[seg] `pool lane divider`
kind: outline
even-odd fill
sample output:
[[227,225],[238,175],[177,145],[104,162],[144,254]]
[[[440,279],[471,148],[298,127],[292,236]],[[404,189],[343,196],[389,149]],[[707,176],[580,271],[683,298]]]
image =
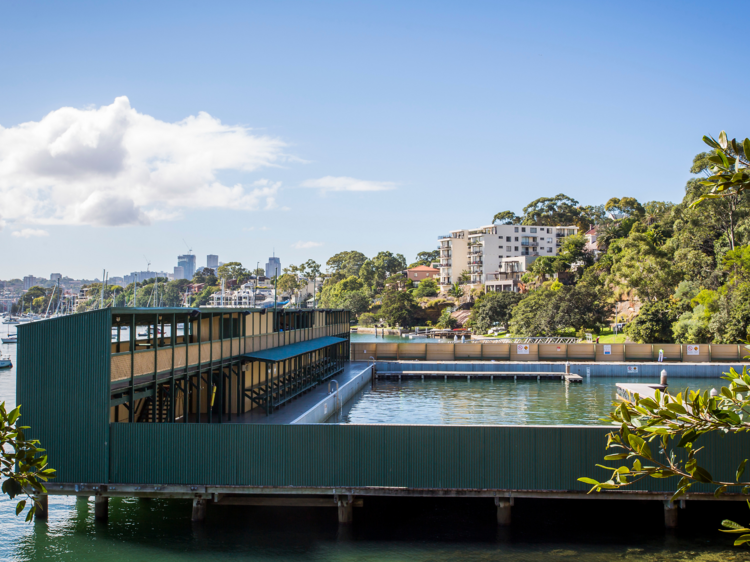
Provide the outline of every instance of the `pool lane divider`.
[[494,380],[494,378],[512,380],[555,380],[573,383],[582,383],[583,379],[580,375],[561,372],[537,372],[531,371],[527,372],[511,371],[436,371],[432,372],[426,371],[378,371],[374,374],[376,379],[404,379],[408,380],[419,379],[424,380],[447,379],[465,379],[469,380],[473,378]]
[[341,385],[337,390],[333,389],[328,395],[291,422],[291,424],[308,424],[323,423],[329,418],[337,413],[348,401],[371,381],[375,367],[374,365],[368,365],[364,370]]

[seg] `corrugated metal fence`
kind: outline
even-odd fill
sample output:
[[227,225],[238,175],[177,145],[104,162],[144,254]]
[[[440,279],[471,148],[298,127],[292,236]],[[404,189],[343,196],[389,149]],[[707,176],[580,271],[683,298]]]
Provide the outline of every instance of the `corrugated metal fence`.
[[[112,424],[111,429],[111,482],[126,484],[157,484],[330,487],[380,487],[573,491],[588,489],[576,479],[582,476],[607,479],[608,472],[594,466],[603,463],[605,436],[609,429],[604,427],[526,426],[400,426],[378,425],[280,425]],[[707,449],[699,463],[717,477],[730,478],[742,458],[749,455],[750,436],[728,436],[711,435],[702,439]],[[646,479],[633,489],[668,492],[676,487],[677,479]],[[705,486],[693,491],[707,491]]]
[[17,403],[22,405],[22,425],[31,426],[27,436],[41,440],[41,446],[47,450],[52,468],[57,470],[57,480],[63,482],[102,482],[107,480],[107,451],[109,412],[110,314],[107,309],[19,325],[17,357]]

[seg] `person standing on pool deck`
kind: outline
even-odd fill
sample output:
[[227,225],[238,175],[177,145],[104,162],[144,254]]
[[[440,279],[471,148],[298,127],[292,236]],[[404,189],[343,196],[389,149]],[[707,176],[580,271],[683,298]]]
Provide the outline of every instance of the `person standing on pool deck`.
[[664,353],[663,349],[660,349],[659,351],[658,362],[663,362]]
[[596,339],[596,344],[599,344],[599,340],[600,338],[598,335]]

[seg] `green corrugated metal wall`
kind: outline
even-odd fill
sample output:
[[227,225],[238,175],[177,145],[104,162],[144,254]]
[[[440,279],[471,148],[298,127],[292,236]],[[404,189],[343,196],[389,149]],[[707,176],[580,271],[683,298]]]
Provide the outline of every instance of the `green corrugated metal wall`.
[[30,427],[28,436],[39,440],[48,453],[50,466],[57,470],[57,482],[88,482],[107,481],[107,457],[110,355],[109,345],[110,327],[110,312],[106,310],[72,315],[18,326],[17,373],[17,403],[21,405],[22,423]]
[[[113,424],[110,473],[111,483],[273,486],[313,486],[336,487],[378,486],[418,488],[550,490],[564,491],[588,489],[575,480],[582,476],[606,479],[607,472],[594,466],[603,462],[606,427],[459,426],[316,425],[302,426],[224,424],[220,425],[172,424]],[[750,453],[750,435],[725,437],[713,435],[703,439],[707,450],[700,462],[715,476],[729,478],[742,458]],[[637,489],[657,491],[674,489],[677,480],[646,479]]]

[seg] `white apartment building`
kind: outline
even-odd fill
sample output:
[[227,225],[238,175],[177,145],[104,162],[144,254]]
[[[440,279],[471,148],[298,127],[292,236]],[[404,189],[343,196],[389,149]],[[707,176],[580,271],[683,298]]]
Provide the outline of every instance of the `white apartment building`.
[[564,238],[577,233],[578,228],[574,226],[489,225],[475,229],[451,231],[449,235],[439,237],[440,247],[440,285],[449,285],[457,282],[463,270],[470,273],[470,284],[475,286],[486,285],[487,290],[517,290],[518,281],[531,263],[539,256],[554,256],[558,254]]

